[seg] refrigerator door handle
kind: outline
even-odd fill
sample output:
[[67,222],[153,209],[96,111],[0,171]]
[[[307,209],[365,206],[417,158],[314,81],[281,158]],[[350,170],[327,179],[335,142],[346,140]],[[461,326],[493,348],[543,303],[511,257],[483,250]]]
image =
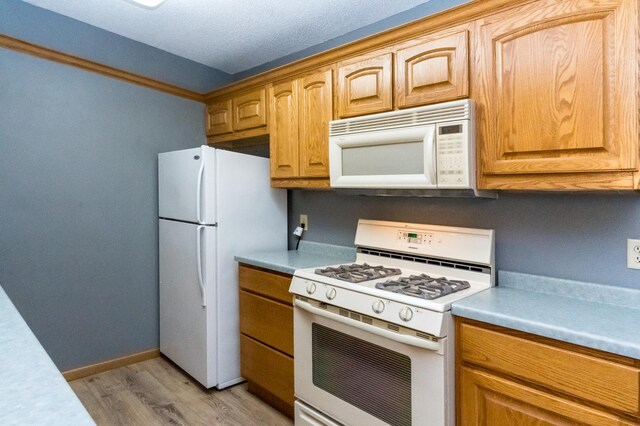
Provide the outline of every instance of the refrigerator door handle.
[[202,264],[202,252],[201,248],[202,242],[202,230],[206,228],[205,226],[198,226],[197,229],[196,243],[197,245],[197,267],[198,277],[201,293],[202,306],[205,307],[207,306],[207,302],[205,285],[203,277]]
[[201,157],[201,162],[198,174],[197,185],[196,192],[197,190],[196,199],[196,219],[198,223],[202,224],[203,222],[201,217],[202,191],[202,185],[204,173],[205,165],[204,154]]

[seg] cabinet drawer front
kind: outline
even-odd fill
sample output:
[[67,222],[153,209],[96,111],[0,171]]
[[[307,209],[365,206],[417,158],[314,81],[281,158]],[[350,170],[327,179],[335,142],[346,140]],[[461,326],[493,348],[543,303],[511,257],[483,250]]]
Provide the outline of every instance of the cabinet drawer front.
[[244,335],[240,335],[241,351],[241,373],[243,377],[259,385],[287,403],[293,405],[294,401],[294,368],[293,359],[270,348]]
[[482,366],[589,401],[636,415],[639,414],[640,382],[640,370],[595,357],[558,348],[544,344],[463,323],[460,328],[461,357],[464,361]]
[[463,366],[460,377],[460,385],[462,389],[460,404],[460,426],[476,426],[509,425],[528,426],[553,424],[557,425],[574,424],[598,426],[613,425],[629,425],[634,424],[621,419],[615,415],[546,393],[493,375],[489,373],[469,368]]
[[287,354],[293,356],[293,308],[289,306],[241,290],[239,299],[240,321],[240,331],[245,334],[255,339]]
[[231,99],[225,101],[213,103],[207,106],[206,127],[206,132],[209,136],[231,133],[233,130],[231,116]]
[[286,304],[292,305],[292,296],[289,292],[292,277],[289,275],[269,272],[243,265],[239,265],[239,284],[240,288],[270,298],[280,301]]
[[233,97],[233,130],[237,131],[259,127],[266,126],[267,122],[266,101],[266,89],[262,88],[257,90]]

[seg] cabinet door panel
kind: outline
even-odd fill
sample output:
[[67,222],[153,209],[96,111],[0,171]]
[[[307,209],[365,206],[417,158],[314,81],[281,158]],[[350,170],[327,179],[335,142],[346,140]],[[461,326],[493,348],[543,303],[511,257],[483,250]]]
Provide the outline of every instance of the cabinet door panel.
[[466,367],[462,367],[460,377],[460,414],[459,425],[464,426],[506,426],[510,425],[527,426],[558,425],[591,425],[595,426],[618,425],[628,425],[632,424],[612,414],[593,408],[504,379],[485,372]]
[[298,103],[297,80],[273,85],[270,91],[270,169],[272,178],[299,177],[299,164],[298,109]]
[[225,134],[233,132],[231,114],[232,108],[232,104],[231,99],[207,105],[206,130],[207,135],[216,135]]
[[391,110],[393,106],[392,91],[392,53],[382,55],[354,58],[348,61],[341,62],[337,64],[338,80],[338,89],[339,117],[345,117],[354,116],[387,111]]
[[267,125],[266,98],[266,89],[264,88],[233,97],[233,130],[236,131],[250,129]]
[[332,118],[332,69],[327,69],[298,79],[299,103],[299,113],[300,177],[329,177],[328,149],[328,140],[329,122]]
[[396,64],[396,88],[397,104],[399,108],[415,106],[467,97],[469,92],[468,49],[468,31],[464,30],[450,35],[428,40],[414,46],[398,50]]
[[574,0],[568,1],[548,0],[528,5],[481,20],[478,24],[478,66],[476,72],[479,84],[478,108],[480,123],[481,170],[484,174],[509,175],[540,173],[559,173],[628,170],[635,168],[637,141],[636,104],[637,88],[635,48],[636,23],[634,19],[636,4],[635,0]]

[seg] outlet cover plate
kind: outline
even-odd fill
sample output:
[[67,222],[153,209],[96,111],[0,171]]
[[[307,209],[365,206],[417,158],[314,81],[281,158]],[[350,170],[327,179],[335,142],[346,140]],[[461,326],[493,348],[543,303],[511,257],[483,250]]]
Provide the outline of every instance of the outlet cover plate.
[[627,239],[627,267],[631,269],[640,269],[640,239]]
[[304,224],[304,230],[307,231],[309,230],[308,216],[305,214],[301,214],[300,217],[300,224]]

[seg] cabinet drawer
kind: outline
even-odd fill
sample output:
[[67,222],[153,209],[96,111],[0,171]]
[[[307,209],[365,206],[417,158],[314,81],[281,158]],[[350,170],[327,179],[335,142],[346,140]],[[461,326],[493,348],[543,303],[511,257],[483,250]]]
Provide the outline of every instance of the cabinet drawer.
[[294,401],[294,372],[293,358],[287,356],[268,347],[245,335],[241,335],[240,339],[241,345],[241,373],[243,377],[257,384],[270,392],[288,404],[293,405]]
[[461,356],[464,361],[478,365],[558,391],[586,400],[635,415],[639,415],[640,387],[640,369],[585,354],[579,353],[468,324],[462,323],[460,329]]
[[293,308],[278,302],[241,290],[239,299],[240,315],[240,331],[245,334],[274,348],[293,356]]
[[270,298],[280,301],[287,304],[292,305],[292,296],[289,292],[292,276],[273,272],[268,272],[241,264],[239,267],[239,284],[240,288]]

